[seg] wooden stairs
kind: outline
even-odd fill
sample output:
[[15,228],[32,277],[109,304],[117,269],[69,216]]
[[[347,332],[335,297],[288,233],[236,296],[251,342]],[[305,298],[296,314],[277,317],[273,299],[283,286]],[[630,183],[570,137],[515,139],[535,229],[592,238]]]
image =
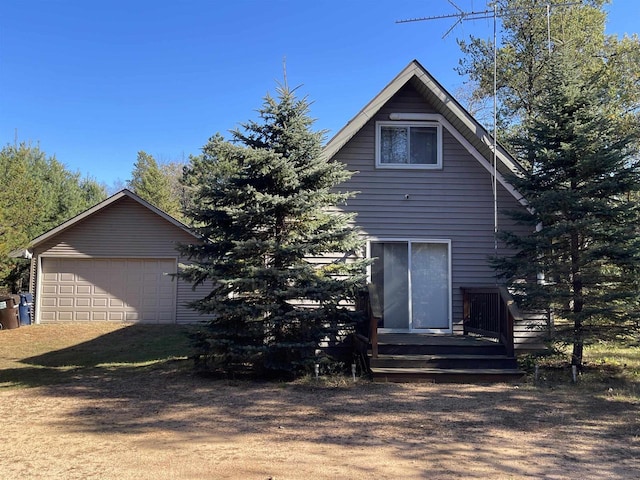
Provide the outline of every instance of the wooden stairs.
[[379,333],[377,337],[377,356],[369,349],[368,353],[370,370],[374,382],[470,383],[514,382],[521,378],[524,373],[519,370],[514,356],[508,354],[504,345],[490,339],[469,335],[405,334],[387,334]]

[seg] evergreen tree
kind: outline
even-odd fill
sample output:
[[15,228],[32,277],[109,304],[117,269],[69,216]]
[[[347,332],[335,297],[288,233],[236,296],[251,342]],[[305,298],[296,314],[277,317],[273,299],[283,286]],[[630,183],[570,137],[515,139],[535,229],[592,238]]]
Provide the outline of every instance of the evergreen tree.
[[181,217],[181,213],[179,199],[174,195],[170,180],[166,174],[162,171],[154,157],[141,150],[138,154],[131,179],[128,183],[129,188],[136,194],[156,207],[177,218]]
[[30,239],[29,232],[29,223],[39,216],[38,208],[42,203],[40,199],[42,195],[38,184],[31,171],[31,163],[27,147],[22,145],[19,149],[7,146],[0,151],[0,170],[7,173],[0,180],[0,188],[3,192],[0,196],[0,293],[11,293],[19,289],[16,279],[25,268],[24,262],[9,257],[10,252],[26,247]]
[[[363,244],[352,224],[353,216],[341,213],[334,207],[346,201],[350,194],[337,192],[335,187],[351,175],[342,165],[322,158],[322,132],[313,132],[307,99],[296,99],[295,92],[285,87],[278,88],[277,100],[267,95],[259,114],[259,121],[250,121],[232,132],[233,142],[226,141],[219,135],[214,135],[204,147],[202,155],[192,159],[185,176],[187,185],[193,192],[193,207],[188,213],[203,237],[204,243],[183,246],[183,250],[195,263],[181,272],[182,277],[197,284],[210,281],[213,287],[209,295],[194,304],[194,308],[210,317],[208,328],[200,338],[202,364],[210,370],[233,373],[250,369],[255,373],[271,375],[297,375],[318,360],[317,351],[322,339],[334,339],[339,329],[347,329],[354,315],[342,304],[353,299],[364,278],[365,260],[346,261],[349,253],[359,252]],[[340,252],[340,260],[321,263],[311,261],[331,252]]]
[[173,161],[160,164],[160,169],[162,173],[167,179],[172,197],[177,201],[179,208],[179,215],[175,217],[179,219],[184,219],[182,212],[186,211],[191,205],[191,196],[186,186],[183,181],[184,171],[185,167],[187,166],[185,161]]
[[513,257],[498,259],[495,264],[511,282],[513,288],[522,295],[521,301],[526,307],[551,309],[557,318],[555,340],[572,346],[572,365],[582,366],[583,346],[595,340],[638,331],[637,306],[640,257],[640,240],[637,228],[640,217],[639,204],[632,199],[640,187],[640,160],[637,154],[638,129],[620,128],[625,120],[618,115],[617,106],[604,101],[608,95],[595,74],[583,74],[571,50],[557,49],[550,60],[546,88],[532,105],[537,113],[524,124],[524,133],[516,143],[519,153],[532,160],[530,172],[524,177],[511,180],[529,202],[530,214],[512,213],[517,219],[528,224],[532,233],[522,237],[505,232],[504,239],[518,253]]
[[[586,0],[577,4],[552,7],[547,28],[547,0],[497,0],[497,8],[502,24],[497,54],[497,88],[499,140],[509,147],[523,134],[522,128],[529,118],[536,115],[536,99],[547,90],[549,47],[549,34],[552,48],[570,49],[576,61],[577,72],[588,75],[602,88],[609,89],[608,102],[618,107],[618,116],[627,117],[627,129],[635,124],[634,116],[640,96],[637,79],[640,74],[640,42],[637,36],[619,38],[605,34],[606,14],[603,7],[607,0]],[[493,98],[494,65],[493,58],[493,41],[472,37],[466,41],[458,41],[464,56],[457,71],[463,75],[468,75],[474,88],[472,99],[476,104]],[[523,164],[528,165],[530,158],[519,158]]]
[[28,263],[8,257],[12,251],[27,247],[29,241],[99,202],[107,196],[104,187],[89,178],[81,178],[79,174],[69,171],[53,157],[49,157],[37,147],[23,143],[13,146],[8,144],[0,152],[0,170],[7,173],[0,179],[0,258],[0,290],[18,290],[28,274]]
[[47,157],[43,152],[32,150],[31,155],[32,163],[30,169],[30,174],[37,183],[40,197],[37,204],[38,208],[38,222],[31,223],[28,233],[29,237],[33,238],[65,221],[71,217],[98,203],[104,199],[106,195],[104,187],[90,178],[82,178],[78,172],[71,172],[54,157]]

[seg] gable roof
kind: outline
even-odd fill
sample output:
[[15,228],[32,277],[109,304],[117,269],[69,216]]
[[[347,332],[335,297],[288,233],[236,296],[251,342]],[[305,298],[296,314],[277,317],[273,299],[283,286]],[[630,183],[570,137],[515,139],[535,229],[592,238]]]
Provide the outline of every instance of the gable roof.
[[165,212],[159,209],[127,189],[123,189],[110,197],[70,219],[60,225],[37,237],[30,242],[29,248],[35,247],[65,231],[82,221],[99,213],[99,212],[125,198],[130,198],[172,224],[193,236],[199,238],[197,234],[184,224]]
[[[328,142],[323,151],[325,158],[332,158],[367,122],[373,118],[383,106],[407,84],[411,84],[442,117],[444,125],[461,144],[493,175],[493,138],[487,130],[436,80],[428,72],[417,60],[413,60],[379,93]],[[522,205],[527,202],[504,177],[504,173],[511,172],[517,174],[524,173],[524,168],[497,142],[496,157],[498,161],[496,167],[496,177],[499,183],[511,193]]]

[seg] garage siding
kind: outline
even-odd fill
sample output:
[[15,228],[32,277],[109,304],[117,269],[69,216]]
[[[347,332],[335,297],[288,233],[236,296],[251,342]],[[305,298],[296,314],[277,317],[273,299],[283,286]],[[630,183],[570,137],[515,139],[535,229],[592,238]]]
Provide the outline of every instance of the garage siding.
[[[179,263],[186,263],[186,259],[180,257],[176,249],[177,244],[196,242],[196,237],[129,196],[125,195],[89,216],[74,223],[67,229],[37,245],[33,250],[34,269],[37,273],[33,283],[37,318],[41,321],[80,321],[81,317],[89,321],[102,319],[100,311],[105,309],[97,303],[111,298],[107,320],[166,322],[187,323],[202,320],[197,313],[187,307],[188,303],[206,296],[207,290],[204,286],[193,291],[190,284],[186,284],[170,275],[164,275],[161,285],[156,283],[157,272],[148,275],[144,273],[144,268],[156,268],[170,274],[176,273]],[[142,282],[139,293],[146,297],[146,304],[152,303],[150,292],[145,293],[145,289],[158,292],[154,303],[162,303],[162,308],[171,310],[170,314],[152,314],[145,310],[129,296],[120,293],[111,297],[104,295],[100,284],[107,281],[99,277],[94,284],[79,279],[85,277],[73,269],[84,269],[86,264],[80,260],[92,260],[92,274],[110,275],[114,284],[124,286],[129,290],[138,291],[135,282]],[[72,295],[79,297],[73,302],[88,302],[78,295],[78,289],[83,292],[92,284],[93,292],[89,296],[93,298],[94,308],[83,313],[74,305],[75,313],[71,315],[70,306],[51,305],[55,298],[55,302],[71,303],[70,297],[60,296],[61,292],[53,292],[54,285],[65,286],[69,292],[74,284]],[[37,264],[44,270],[37,271]],[[124,304],[118,307],[118,299]],[[51,275],[59,275],[55,280]],[[129,279],[119,278],[123,275]]]

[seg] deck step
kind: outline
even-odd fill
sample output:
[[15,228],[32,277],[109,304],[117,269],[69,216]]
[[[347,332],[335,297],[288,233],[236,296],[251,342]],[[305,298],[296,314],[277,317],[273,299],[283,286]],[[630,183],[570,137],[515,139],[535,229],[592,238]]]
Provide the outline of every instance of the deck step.
[[505,355],[505,351],[504,346],[498,344],[478,345],[439,345],[417,344],[378,343],[378,350],[380,354],[393,355],[445,355],[450,354],[465,355],[469,354],[474,355]]
[[431,354],[423,355],[418,354],[412,355],[395,355],[391,354],[389,355],[379,355],[379,358],[392,359],[392,360],[405,359],[417,360],[428,359],[453,358],[467,359],[490,358],[503,358],[506,356],[497,354],[495,355],[459,354],[445,354],[429,355]]
[[408,354],[404,355],[390,354],[382,354],[370,359],[371,368],[417,368],[482,369],[517,369],[517,364],[515,358],[497,354],[439,354],[435,355],[431,354]]
[[369,349],[369,363],[370,371],[375,382],[414,382],[447,383],[485,383],[512,382],[521,378],[523,374],[518,368],[517,362],[513,355],[508,355],[505,346],[494,340],[472,335],[458,335],[383,333],[378,335],[377,356]]
[[470,336],[447,336],[412,334],[407,335],[401,334],[380,334],[378,338],[378,350],[380,354],[393,355],[448,355],[452,354],[459,355],[502,355],[506,354],[504,346],[497,342]]
[[519,380],[523,376],[523,372],[515,368],[488,368],[484,369],[478,368],[453,369],[439,368],[388,368],[372,367],[373,381],[380,383],[394,382],[403,383],[407,382],[416,383],[507,383]]

